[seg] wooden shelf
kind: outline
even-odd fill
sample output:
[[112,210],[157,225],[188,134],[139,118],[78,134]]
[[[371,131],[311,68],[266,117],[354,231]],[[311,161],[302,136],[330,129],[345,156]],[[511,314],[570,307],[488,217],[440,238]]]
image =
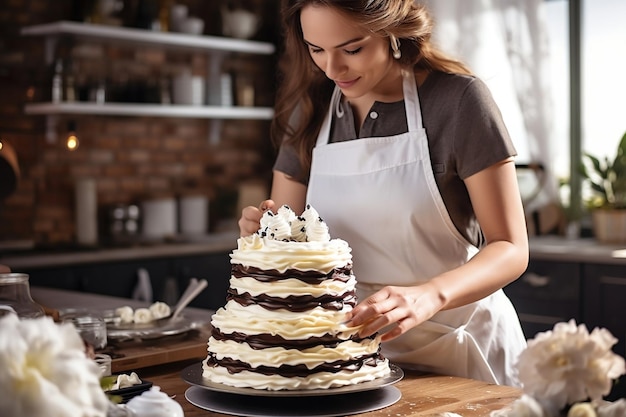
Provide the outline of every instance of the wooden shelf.
[[64,103],[40,103],[26,104],[25,109],[26,114],[37,115],[56,115],[61,114],[72,115],[95,115],[128,116],[167,117],[222,119],[244,119],[267,120],[271,119],[274,113],[272,108],[262,107],[215,106],[170,105],[150,104],[108,103],[103,104],[84,102],[66,102]]
[[118,42],[166,47],[177,49],[204,50],[210,52],[236,52],[253,54],[272,55],[275,51],[275,45],[267,42],[253,41],[215,36],[205,36],[147,30],[67,21],[60,21],[51,23],[25,27],[21,30],[21,35],[44,36],[53,36],[68,35],[110,42],[114,41]]

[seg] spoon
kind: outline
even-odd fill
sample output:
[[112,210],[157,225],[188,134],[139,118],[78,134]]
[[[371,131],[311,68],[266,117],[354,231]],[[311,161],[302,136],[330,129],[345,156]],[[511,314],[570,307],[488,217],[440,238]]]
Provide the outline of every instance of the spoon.
[[173,312],[169,315],[158,319],[159,322],[166,321],[174,321],[188,304],[195,299],[198,294],[207,287],[208,283],[206,279],[197,280],[196,278],[192,278],[188,286],[181,296],[179,300],[175,306]]

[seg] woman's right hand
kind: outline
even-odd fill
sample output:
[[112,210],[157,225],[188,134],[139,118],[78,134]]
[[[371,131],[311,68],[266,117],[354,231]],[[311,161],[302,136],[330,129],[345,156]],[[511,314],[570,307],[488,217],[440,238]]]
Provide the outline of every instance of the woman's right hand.
[[242,237],[251,235],[257,232],[260,227],[260,221],[264,212],[274,209],[275,205],[274,201],[270,199],[262,201],[259,207],[249,206],[243,208],[241,217],[238,222],[240,230],[240,235]]

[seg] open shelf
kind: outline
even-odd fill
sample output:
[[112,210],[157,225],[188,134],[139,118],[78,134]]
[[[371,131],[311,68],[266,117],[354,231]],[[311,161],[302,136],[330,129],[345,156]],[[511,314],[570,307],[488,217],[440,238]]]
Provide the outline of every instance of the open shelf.
[[178,49],[200,50],[218,52],[234,52],[269,55],[273,54],[276,48],[272,43],[246,40],[215,36],[205,36],[147,30],[67,21],[61,21],[52,23],[23,27],[21,33],[22,35],[43,36],[53,36],[68,35],[110,42],[114,41],[126,44],[130,43]]
[[268,120],[273,117],[273,109],[264,107],[213,106],[171,105],[149,104],[109,103],[102,104],[87,102],[69,102],[64,103],[34,103],[25,105],[25,113],[35,115],[52,115],[56,114],[130,116],[176,117],[187,118],[228,119],[249,119]]

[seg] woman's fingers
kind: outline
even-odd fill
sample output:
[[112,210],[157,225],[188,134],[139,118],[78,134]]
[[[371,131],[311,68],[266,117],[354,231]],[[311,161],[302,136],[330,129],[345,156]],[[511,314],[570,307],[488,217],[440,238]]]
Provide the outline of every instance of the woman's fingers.
[[275,206],[275,202],[273,200],[269,199],[261,202],[259,206],[259,209],[262,213],[266,211],[271,210],[273,211]]
[[260,221],[265,211],[271,210],[276,206],[273,200],[268,199],[260,203],[259,207],[248,206],[242,209],[242,215],[238,222],[241,236],[248,236],[258,231],[260,225]]
[[260,220],[263,214],[259,208],[251,206],[246,206],[242,211],[242,215],[238,222],[239,227],[241,236],[248,236],[256,232],[259,228]]
[[409,287],[396,287],[388,286],[377,292],[356,306],[349,317],[350,325],[356,326],[363,325],[359,333],[363,338],[377,332],[382,333],[382,341],[391,340],[432,317],[438,311],[438,307],[428,298],[432,297],[428,291],[422,291],[423,286]]

